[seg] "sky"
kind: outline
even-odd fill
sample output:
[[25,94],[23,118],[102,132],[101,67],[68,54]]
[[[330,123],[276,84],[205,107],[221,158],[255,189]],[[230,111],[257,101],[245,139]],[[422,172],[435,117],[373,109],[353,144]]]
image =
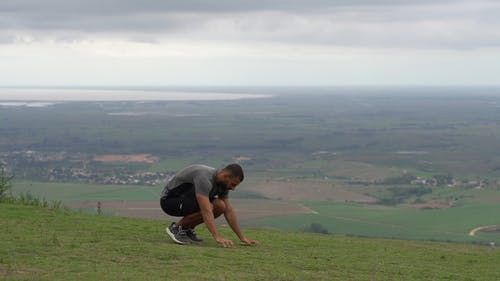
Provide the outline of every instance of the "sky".
[[172,1],[168,0],[0,0],[0,86],[199,86],[316,86],[341,85],[500,85],[500,0],[424,0],[416,1],[394,0],[219,0],[215,1],[199,0]]

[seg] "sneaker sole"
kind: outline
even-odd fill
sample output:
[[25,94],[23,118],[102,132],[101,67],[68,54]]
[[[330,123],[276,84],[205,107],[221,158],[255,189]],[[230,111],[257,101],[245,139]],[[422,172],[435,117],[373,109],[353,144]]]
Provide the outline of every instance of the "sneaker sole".
[[179,240],[177,240],[174,234],[170,231],[169,227],[167,227],[166,230],[166,232],[169,236],[175,243],[183,245],[188,244],[188,242],[183,242]]

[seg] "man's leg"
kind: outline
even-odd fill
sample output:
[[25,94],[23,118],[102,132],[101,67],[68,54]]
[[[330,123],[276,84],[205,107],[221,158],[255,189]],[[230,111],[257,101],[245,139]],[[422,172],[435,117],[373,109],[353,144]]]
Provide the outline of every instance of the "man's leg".
[[[161,207],[163,211],[169,215],[174,216],[183,216],[183,209],[182,207],[184,202],[184,198],[178,197],[162,197],[160,201]],[[187,234],[186,230],[179,227],[174,223],[169,226],[167,226],[165,230],[168,235],[175,242],[179,244],[188,244],[192,242],[192,240]],[[195,206],[191,206],[190,204],[186,204],[190,207],[195,211]]]
[[[197,212],[190,214],[183,217],[177,224],[178,225],[185,229],[192,229],[203,222],[203,218],[201,212]],[[226,206],[224,202],[220,199],[216,199],[211,202],[212,209],[214,216],[214,218],[216,218],[223,214],[226,210]]]

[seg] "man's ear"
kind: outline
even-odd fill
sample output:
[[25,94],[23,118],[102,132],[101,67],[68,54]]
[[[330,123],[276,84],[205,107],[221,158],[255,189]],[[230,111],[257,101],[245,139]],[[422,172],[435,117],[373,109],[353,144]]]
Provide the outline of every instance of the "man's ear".
[[233,176],[232,175],[229,171],[223,171],[223,175],[222,173],[224,179],[229,179]]

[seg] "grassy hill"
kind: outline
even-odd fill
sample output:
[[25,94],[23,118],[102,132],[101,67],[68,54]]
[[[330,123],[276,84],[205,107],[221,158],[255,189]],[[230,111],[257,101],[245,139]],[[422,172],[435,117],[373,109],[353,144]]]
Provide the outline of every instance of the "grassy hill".
[[[328,235],[293,233],[269,230],[245,229],[247,235],[262,242],[261,248],[238,245],[231,249],[220,248],[211,238],[203,227],[198,231],[207,241],[200,245],[181,246],[171,243],[164,233],[164,228],[167,223],[162,221],[90,215],[60,210],[54,210],[22,205],[0,204],[0,279],[7,280],[310,280],[500,280],[500,249],[489,247],[460,244],[358,238]],[[235,238],[228,227],[221,227],[222,233],[227,237]]]
[[[319,223],[327,230],[336,234],[395,239],[446,241],[487,244],[493,241],[500,246],[500,232],[479,232],[474,236],[468,236],[469,231],[480,226],[500,225],[500,217],[490,215],[500,213],[500,190],[490,189],[462,189],[454,187],[436,187],[432,194],[428,194],[445,202],[449,198],[461,198],[454,201],[452,208],[418,208],[410,204],[402,204],[390,206],[370,203],[346,202],[339,200],[323,200],[319,199],[301,200],[288,199],[253,201],[234,201],[236,209],[249,216],[242,216],[241,224],[246,227],[268,227],[290,231],[300,231],[314,223]],[[87,201],[100,201],[106,214],[129,214],[154,217],[154,212],[143,210],[125,210],[125,205],[106,201],[120,201],[124,202],[143,201],[131,208],[151,207],[147,201],[153,201],[156,208],[162,186],[99,185],[99,184],[16,181],[13,185],[13,193],[19,195],[30,193],[37,197],[58,200],[78,208],[77,202],[85,202],[84,206],[91,206]],[[290,193],[299,193],[298,190],[312,189],[318,186],[303,183],[296,183],[297,189]],[[232,198],[252,195],[243,188],[231,194]],[[262,185],[257,188],[279,189],[280,182],[267,186]],[[254,210],[266,211],[266,217],[256,216]],[[290,213],[281,205],[286,202],[290,204]],[[95,202],[88,211],[95,213]],[[310,212],[297,212],[307,207]]]

